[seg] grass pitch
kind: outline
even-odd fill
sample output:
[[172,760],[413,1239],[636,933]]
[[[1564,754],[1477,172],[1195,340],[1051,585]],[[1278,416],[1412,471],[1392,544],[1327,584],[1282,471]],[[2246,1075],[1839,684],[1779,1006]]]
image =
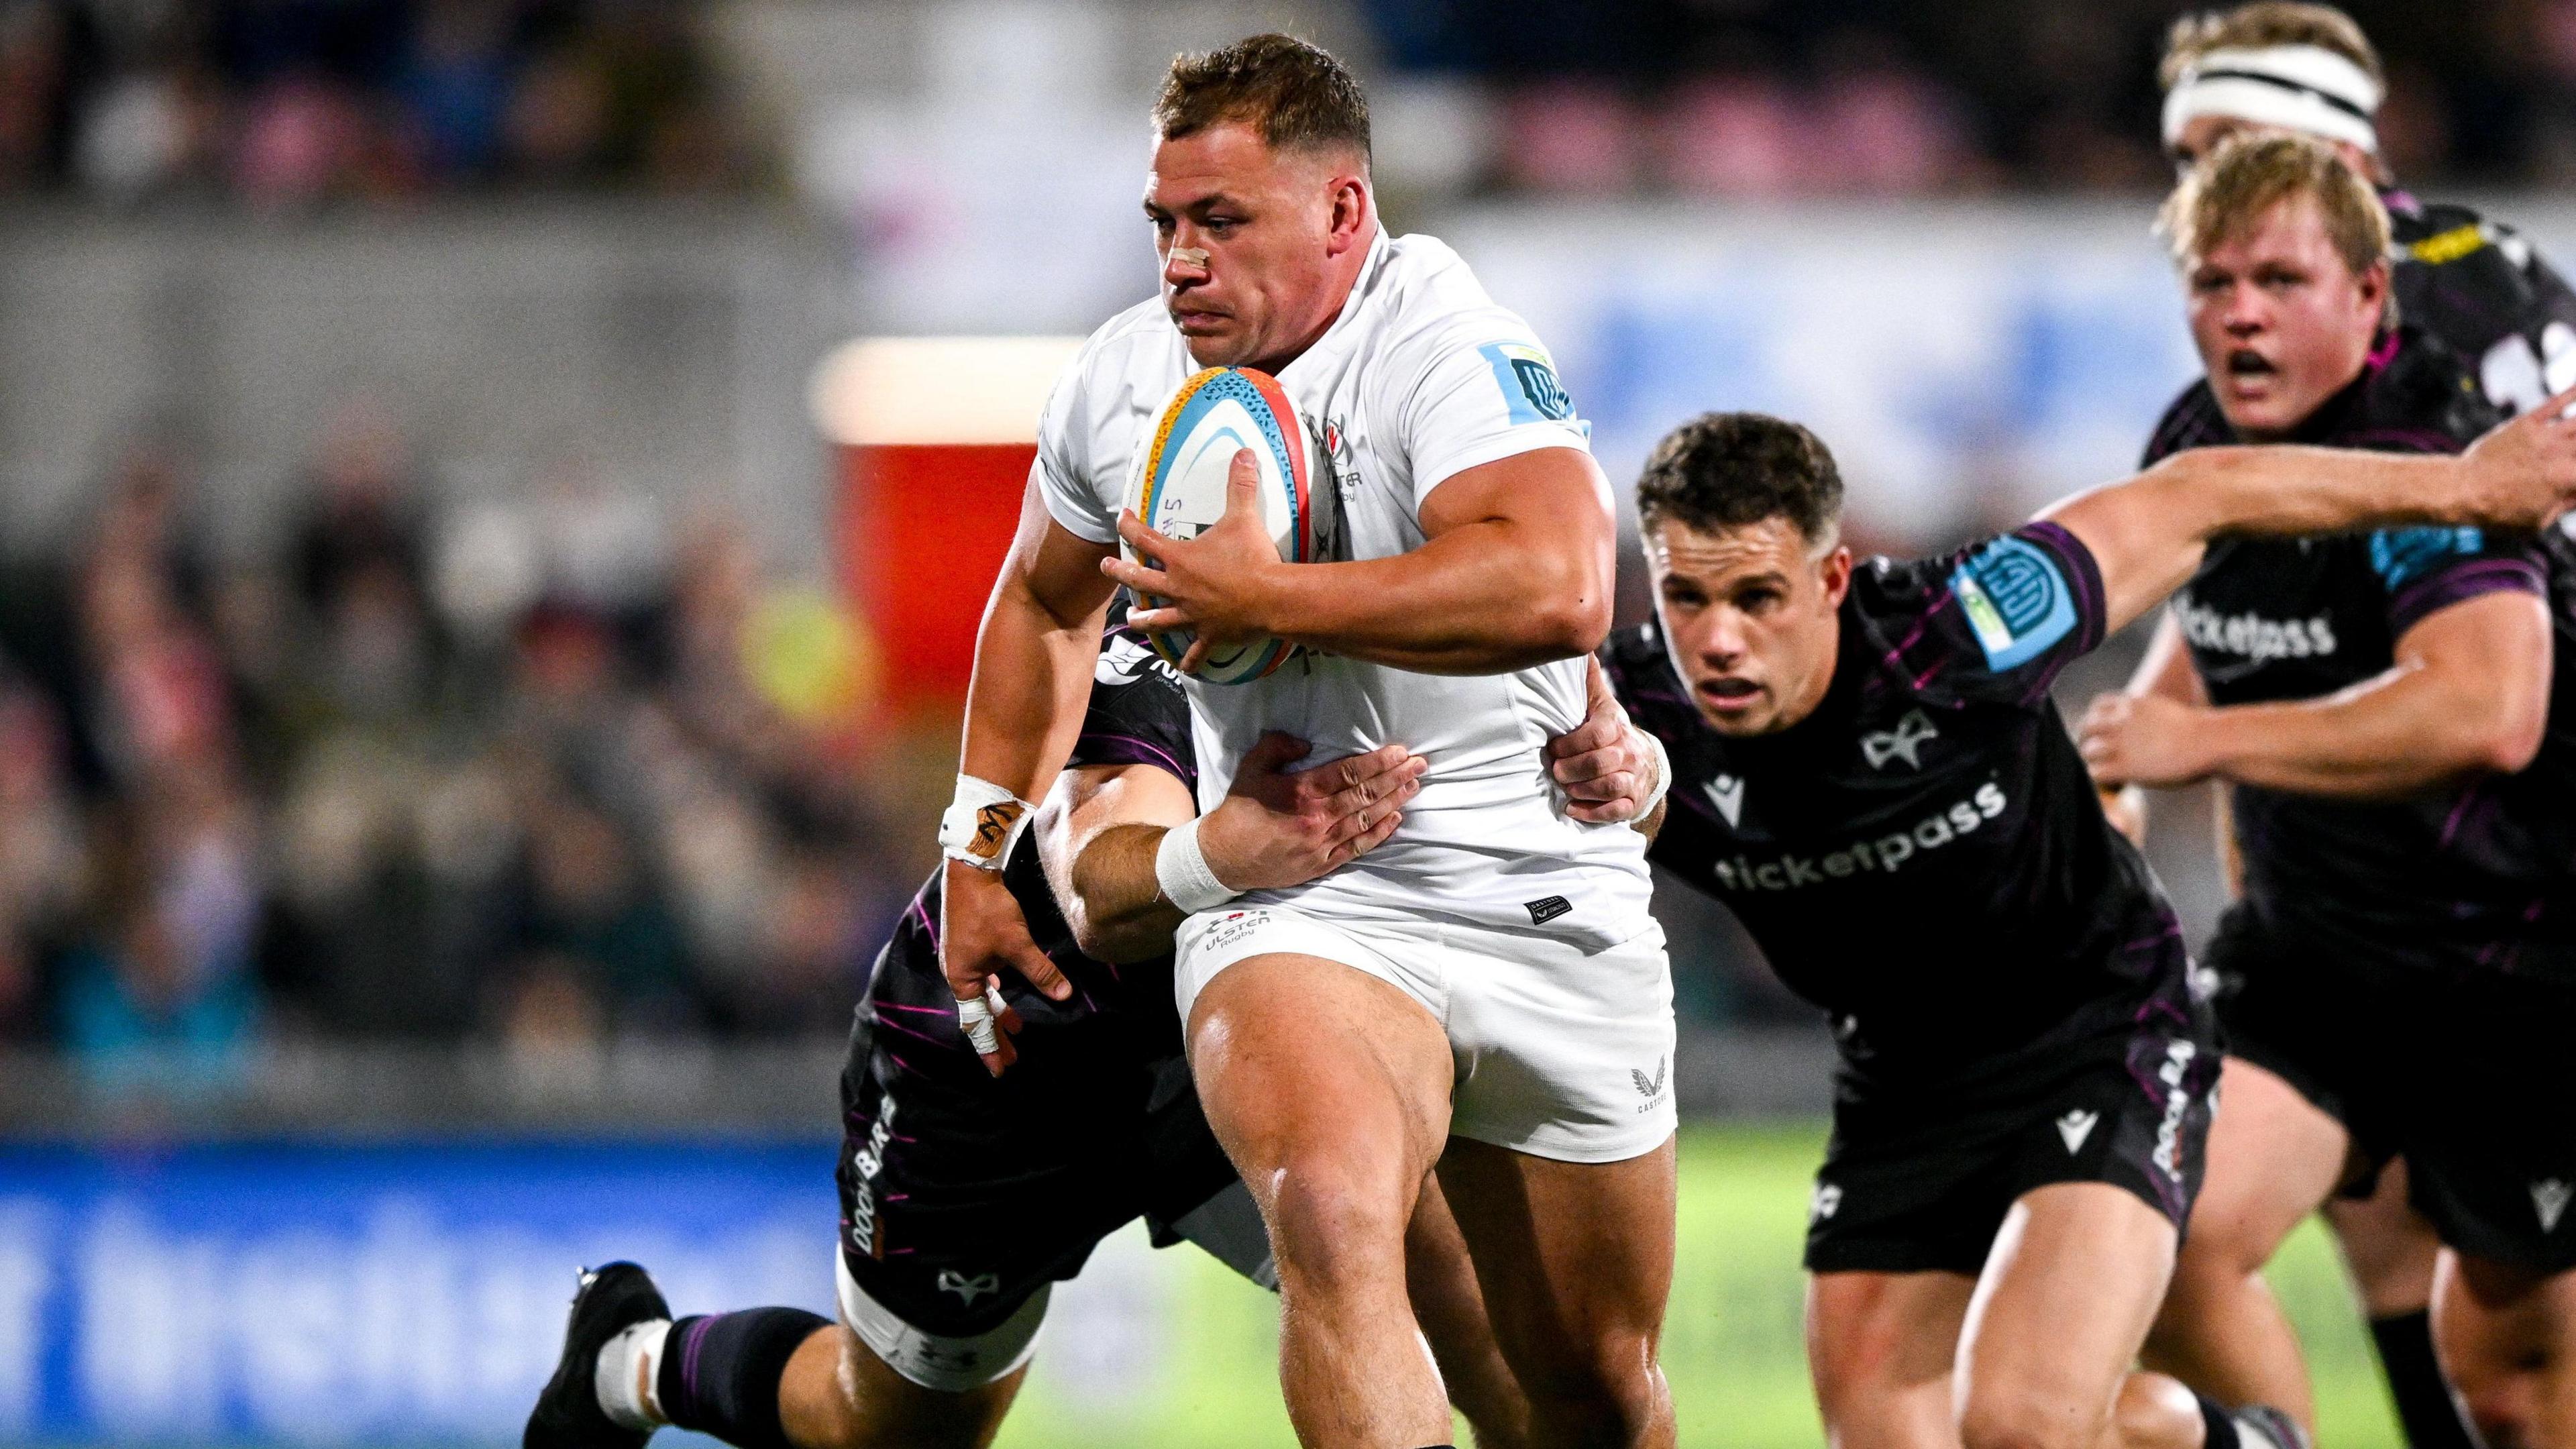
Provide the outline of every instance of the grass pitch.
[[[1002,1449],[1249,1449],[1293,1446],[1275,1381],[1275,1300],[1189,1248],[1150,1254],[1134,1239],[1110,1244],[1081,1283],[1067,1287],[1040,1347],[1037,1371],[999,1442]],[[1679,1262],[1663,1351],[1685,1445],[1727,1449],[1805,1449],[1822,1443],[1805,1376],[1798,1260],[1812,1170],[1821,1156],[1822,1128],[1711,1128],[1687,1128],[1682,1139]],[[2313,1223],[2298,1233],[2271,1275],[2305,1342],[2320,1397],[2323,1439],[2343,1449],[2393,1449],[2402,1443],[2379,1383],[2368,1342],[2328,1241]]]

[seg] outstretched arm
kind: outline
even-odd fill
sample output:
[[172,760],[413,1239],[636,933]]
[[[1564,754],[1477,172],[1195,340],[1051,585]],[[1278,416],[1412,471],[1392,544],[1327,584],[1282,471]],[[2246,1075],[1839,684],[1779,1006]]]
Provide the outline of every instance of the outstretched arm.
[[[1165,893],[1156,864],[1167,834],[1197,818],[1196,799],[1181,779],[1154,765],[1113,765],[1071,769],[1060,775],[1039,812],[1038,844],[1051,886],[1084,954],[1117,963],[1168,954],[1185,913]],[[1402,806],[1417,793],[1425,761],[1396,745],[1297,772],[1285,767],[1309,752],[1304,742],[1273,732],[1246,753],[1229,794],[1199,825],[1198,840],[1206,865],[1224,887],[1238,891],[1299,885],[1375,848],[1400,825]]]
[[1601,644],[1611,622],[1615,529],[1606,483],[1590,456],[1576,448],[1549,446],[1469,468],[1439,484],[1419,505],[1426,543],[1398,555],[1358,561],[1291,565],[1281,560],[1261,522],[1252,453],[1239,453],[1229,476],[1229,509],[1217,524],[1194,540],[1176,541],[1149,530],[1132,512],[1121,515],[1120,533],[1154,568],[1111,557],[1100,566],[1109,577],[1164,603],[1129,616],[1142,629],[1194,629],[1200,638],[1186,669],[1208,648],[1268,635],[1348,658],[1427,673],[1494,674],[1585,653]]
[[2281,445],[2197,449],[2174,455],[2135,477],[2067,499],[2042,514],[2082,540],[2103,576],[2108,632],[2122,628],[2191,577],[2211,539],[2228,534],[2305,535],[2378,525],[2480,523],[2534,530],[2576,501],[2576,423],[2563,416],[2576,399],[2575,389],[2493,430],[2460,456],[2395,454]]

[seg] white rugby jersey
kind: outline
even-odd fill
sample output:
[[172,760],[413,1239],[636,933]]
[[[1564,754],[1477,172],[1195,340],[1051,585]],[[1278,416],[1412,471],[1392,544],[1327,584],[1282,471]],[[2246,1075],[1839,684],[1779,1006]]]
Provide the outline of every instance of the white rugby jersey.
[[[1623,941],[1649,924],[1645,839],[1626,825],[1589,825],[1569,819],[1547,773],[1543,742],[1580,724],[1586,700],[1582,657],[1494,676],[1435,676],[1306,651],[1266,678],[1237,686],[1188,681],[1202,810],[1224,797],[1243,753],[1267,730],[1285,731],[1315,744],[1302,767],[1396,742],[1428,758],[1427,774],[1396,835],[1367,856],[1301,888],[1246,896],[1334,918],[1448,923],[1557,937],[1593,950]],[[1588,426],[1576,418],[1547,353],[1524,322],[1492,301],[1457,254],[1433,237],[1379,235],[1340,316],[1319,341],[1278,375],[1308,430],[1316,494],[1329,490],[1339,513],[1329,559],[1396,556],[1426,542],[1418,506],[1440,483],[1470,468],[1543,447],[1588,448]],[[1158,297],[1121,314],[1092,336],[1049,398],[1033,475],[1053,519],[1080,538],[1111,545],[1134,459],[1160,408],[1197,367]]]

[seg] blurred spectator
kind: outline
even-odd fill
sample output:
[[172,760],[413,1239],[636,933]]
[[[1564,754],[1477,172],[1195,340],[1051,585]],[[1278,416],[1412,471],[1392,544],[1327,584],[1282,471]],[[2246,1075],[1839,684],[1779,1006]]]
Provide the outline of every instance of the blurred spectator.
[[[2159,97],[2153,73],[2166,28],[2179,13],[2225,0],[1972,1],[1907,7],[1880,0],[1510,0],[1362,0],[1389,62],[1404,70],[1479,78],[1498,92],[1510,129],[1492,180],[1506,189],[1584,194],[1668,188],[1690,194],[1760,197],[1811,194],[1908,195],[2002,184],[2038,189],[2150,189],[2168,182],[2155,135]],[[2381,125],[2393,161],[2410,180],[2548,183],[2576,169],[2576,0],[2476,0],[2464,7],[2427,7],[2396,0],[2355,0],[2347,6],[2389,57],[2392,82]],[[1641,127],[1655,138],[1661,166],[1637,166],[1629,135]]]
[[298,205],[343,195],[383,195],[519,184],[599,184],[660,191],[739,190],[753,175],[734,100],[707,57],[700,6],[677,0],[0,0],[0,192],[66,187],[124,202],[176,190],[220,190],[260,204]]
[[660,512],[576,458],[549,470],[512,503],[442,517],[391,417],[365,402],[332,414],[274,550],[214,567],[189,543],[192,472],[181,449],[158,441],[126,449],[69,556],[0,595],[0,852],[0,1044],[55,1040],[107,1084],[219,1089],[270,1036],[498,1041],[522,1070],[569,1071],[620,1033],[836,1034],[920,861],[887,853],[845,745],[867,702],[864,648],[828,597],[768,587],[742,529],[720,513],[696,517],[676,539]]

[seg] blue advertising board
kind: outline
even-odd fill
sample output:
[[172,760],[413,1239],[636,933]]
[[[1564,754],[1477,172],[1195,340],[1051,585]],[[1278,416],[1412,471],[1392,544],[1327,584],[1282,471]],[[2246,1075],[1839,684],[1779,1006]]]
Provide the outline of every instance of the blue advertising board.
[[577,1266],[623,1256],[649,1265],[681,1313],[772,1302],[832,1312],[833,1150],[828,1144],[505,1144],[480,1145],[200,1145],[126,1152],[83,1147],[0,1147],[0,1441],[512,1442],[555,1358]]

